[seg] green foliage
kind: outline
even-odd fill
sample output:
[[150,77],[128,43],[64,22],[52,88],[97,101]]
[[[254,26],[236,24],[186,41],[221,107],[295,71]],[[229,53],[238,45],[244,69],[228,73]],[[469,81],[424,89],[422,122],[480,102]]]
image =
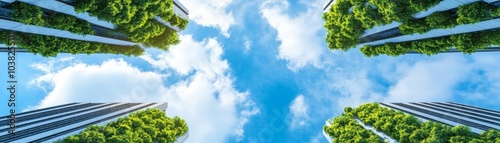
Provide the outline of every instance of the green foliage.
[[376,8],[371,5],[367,4],[361,4],[363,5],[359,5],[353,8],[353,13],[356,19],[360,21],[362,23],[362,27],[366,29],[381,25],[388,24],[385,20],[384,22],[383,16],[379,13],[378,13]]
[[[133,56],[139,56],[143,55],[145,51],[141,48],[137,46],[122,46],[116,45],[102,44],[101,48],[100,46],[99,49],[99,53],[104,53],[120,55]],[[97,43],[96,45],[98,45]]]
[[[425,1],[413,0],[408,1],[402,0],[382,0],[384,1],[376,0],[336,0],[329,11],[323,14],[323,19],[326,21],[324,26],[327,30],[326,41],[330,49],[338,49],[346,51],[352,48],[358,44],[360,38],[365,30],[373,27],[390,23],[394,21],[405,22],[413,19],[412,15],[420,11],[424,11],[440,2],[440,0],[429,0]],[[350,8],[352,8],[352,12],[348,12]]]
[[429,8],[438,4],[442,1],[440,0],[408,0],[411,11],[417,11],[415,12],[423,11],[427,11]]
[[382,143],[383,141],[376,135],[372,132],[364,129],[363,127],[356,123],[356,121],[351,117],[350,118],[349,114],[343,116],[337,117],[335,118],[332,125],[330,126],[324,126],[324,130],[329,136],[333,137],[333,142],[336,143],[352,142],[373,143]]
[[435,29],[449,29],[459,24],[456,21],[457,17],[451,12],[447,11],[444,12],[436,12],[430,15],[425,18],[425,22],[427,23],[430,28]]
[[428,24],[425,20],[415,19],[410,19],[412,20],[408,20],[408,22],[402,23],[403,24],[399,25],[399,28],[401,32],[401,33],[406,34],[421,33],[419,34],[425,33],[431,30],[432,30],[428,25]]
[[[144,44],[145,46],[149,46],[156,47],[163,50],[167,50],[169,47],[168,45],[174,45],[179,43],[180,41],[178,38],[176,31],[175,31],[171,29],[166,29],[161,35],[151,38],[146,42]],[[175,38],[170,38],[173,34]],[[168,43],[167,46],[165,43]]]
[[[173,0],[132,0],[110,1],[84,0],[77,0],[73,4],[77,12],[87,12],[92,16],[96,16],[101,20],[107,21],[117,25],[117,31],[124,34],[134,42],[152,45],[149,40],[160,36],[166,38],[163,43],[157,43],[162,41],[154,40],[157,42],[153,46],[163,49],[173,44],[171,41],[176,41],[178,38],[176,34],[167,30],[169,28],[155,20],[155,16],[159,16],[162,20],[171,22],[171,25],[176,26],[183,30],[187,26],[188,20],[180,18],[173,13]],[[161,35],[163,34],[171,34],[169,35]]]
[[467,54],[473,53],[478,50],[487,48],[492,45],[500,45],[500,30],[494,31],[487,31],[471,33],[457,34],[449,36],[434,38],[425,39],[421,40],[405,42],[395,43],[389,43],[381,45],[375,46],[365,46],[361,48],[361,52],[367,57],[376,56],[383,54],[391,56],[397,56],[402,55],[408,52],[413,51],[423,54],[431,55],[436,54],[440,52],[449,50],[450,48],[454,47],[464,53]]
[[466,24],[471,24],[486,20],[492,19],[496,16],[500,16],[500,8],[498,8],[482,1],[478,1],[480,2],[475,2],[467,5],[463,5],[458,8],[457,15],[450,11],[436,12],[430,15],[425,18],[419,19],[412,19],[400,25],[399,28],[403,34],[425,33],[433,29],[449,29],[459,25]]
[[[56,57],[58,53],[63,52],[67,52],[73,54],[78,54],[82,53],[91,54],[97,53],[116,54],[120,54],[130,56],[139,56],[144,53],[144,49],[137,46],[126,46],[110,45],[106,44],[83,41],[76,40],[43,35],[31,34],[27,33],[15,32],[12,37],[18,47],[19,48],[26,49],[30,52],[35,54],[39,54],[45,57]],[[10,38],[9,33],[5,31],[0,31],[0,43],[7,43]]]
[[479,135],[471,132],[469,127],[463,126],[458,126],[452,127],[436,122],[422,122],[413,116],[402,112],[380,106],[376,103],[363,104],[357,108],[346,107],[345,111],[349,111],[335,118],[331,126],[324,126],[325,132],[334,138],[334,142],[353,142],[356,137],[353,132],[363,132],[359,130],[366,130],[356,123],[354,119],[358,118],[364,123],[372,126],[376,129],[383,132],[392,138],[400,142],[421,143],[419,142],[430,143],[457,142],[463,142],[492,143],[500,141],[500,131],[496,130],[491,130],[483,132]]
[[409,2],[405,0],[382,0],[384,1],[378,0],[370,0],[369,2],[372,4],[376,7],[377,7],[378,12],[384,16],[383,18],[385,22],[397,21],[402,22],[407,20],[412,19],[412,14],[416,13],[416,11],[413,11],[409,6]]
[[175,15],[173,16],[168,20],[171,25],[176,26],[181,30],[184,30],[188,24],[189,21],[186,19],[181,18]]
[[464,24],[475,23],[479,22],[483,20],[491,19],[495,14],[493,14],[498,8],[487,3],[482,1],[477,2],[466,5],[464,5],[460,6],[457,12],[458,16],[457,22],[460,24]]
[[15,2],[10,6],[14,13],[10,14],[12,19],[20,22],[25,24],[41,26],[62,30],[70,31],[70,32],[82,35],[87,34],[93,34],[94,32],[90,25],[90,23],[84,20],[79,19],[69,15],[58,13],[50,13],[49,12],[47,16],[43,16],[43,12],[40,7],[22,2]]
[[[456,14],[450,11],[436,12],[424,18],[418,19],[414,19],[412,15],[421,11],[425,11],[429,8],[441,2],[441,0],[410,0],[406,1],[400,0],[337,0],[328,12],[324,13],[323,17],[327,31],[326,41],[330,49],[338,49],[346,51],[354,47],[359,43],[359,39],[365,30],[375,26],[384,25],[394,21],[403,23],[399,27],[402,34],[413,34],[417,33],[421,34],[426,33],[433,29],[448,29],[463,24],[475,23],[493,18],[500,15],[500,9],[482,1],[460,6]],[[367,57],[376,56],[383,54],[394,56],[402,55],[410,51],[415,51],[422,54],[433,55],[455,46],[464,53],[472,53],[485,47],[493,42],[488,42],[491,37],[482,40],[477,38],[471,38],[471,35],[456,35],[456,36],[428,39],[419,41],[398,43],[389,43],[377,46],[365,46],[360,49]],[[466,40],[454,43],[449,40]],[[467,44],[473,44],[473,46],[467,46]],[[352,7],[352,12],[348,11]],[[485,37],[483,34],[478,36]]]
[[187,123],[182,119],[178,117],[170,118],[166,116],[164,112],[158,109],[148,109],[143,111],[139,111],[131,114],[127,117],[122,117],[103,126],[94,125],[88,127],[83,131],[78,134],[69,136],[55,143],[77,143],[75,142],[96,143],[108,142],[119,143],[131,142],[138,143],[149,143],[154,142],[167,143],[171,143],[175,142],[177,138],[187,133],[188,129]]
[[78,19],[72,16],[64,14],[58,13],[52,13],[47,17],[45,26],[52,28],[69,31],[73,33],[84,35],[85,34],[94,34],[94,30],[91,28],[90,23],[84,20]]
[[40,7],[29,4],[22,2],[16,1],[10,5],[13,12],[11,15],[11,17],[12,19],[20,22],[26,24],[30,24],[34,25],[43,26],[45,23],[44,19],[42,18],[43,14],[43,12],[41,8]]

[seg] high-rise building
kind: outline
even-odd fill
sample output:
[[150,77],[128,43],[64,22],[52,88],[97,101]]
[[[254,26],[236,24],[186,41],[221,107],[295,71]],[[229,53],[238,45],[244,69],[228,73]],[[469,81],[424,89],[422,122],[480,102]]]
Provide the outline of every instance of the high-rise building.
[[440,0],[418,1],[376,1],[375,5],[372,0],[358,1],[354,4],[349,0],[328,0],[325,4],[323,8],[324,13],[323,17],[326,21],[325,27],[328,32],[326,39],[330,49],[340,49],[345,50],[353,48],[361,48],[361,51],[367,56],[376,56],[382,54],[396,56],[408,53],[414,53],[427,54],[463,52],[466,53],[500,51],[500,40],[496,40],[500,29],[500,1],[496,0]]
[[472,132],[478,133],[489,130],[494,129],[500,130],[500,112],[492,110],[471,106],[450,102],[418,102],[414,103],[380,103],[380,105],[400,111],[410,114],[419,118],[422,120],[426,120],[440,122],[440,123],[452,126],[463,125],[470,127]]
[[[165,111],[168,105],[165,101],[165,103],[73,103],[56,106],[20,113],[15,115],[15,135],[9,134],[8,130],[13,129],[7,126],[11,118],[7,116],[0,117],[0,124],[2,124],[0,131],[0,142],[4,143],[9,142],[17,143],[40,142],[52,142],[61,139],[70,135],[78,133],[90,125],[104,125],[119,118],[127,115],[133,112],[150,108],[156,108]],[[182,143],[189,137],[188,132],[186,134],[178,138],[177,142]]]
[[[410,103],[391,103],[365,104],[364,107],[358,107],[357,111],[354,115],[354,118],[349,117],[344,119],[352,120],[352,122],[358,124],[359,129],[367,130],[377,136],[381,139],[388,142],[397,142],[398,139],[391,138],[389,133],[380,130],[381,126],[387,126],[388,130],[394,131],[394,129],[402,125],[394,125],[396,121],[391,122],[387,121],[381,121],[380,117],[389,115],[393,119],[397,112],[386,110],[391,109],[399,111],[417,118],[422,123],[429,121],[435,123],[440,123],[449,127],[455,127],[460,125],[469,127],[471,133],[480,134],[492,130],[500,131],[500,111],[491,110],[452,102],[412,102]],[[408,127],[415,124],[409,123],[414,120],[400,116],[397,120],[407,120],[402,123],[407,124],[406,129],[400,129],[400,132],[411,130],[415,131],[415,128],[411,129]],[[325,127],[331,127],[334,122],[337,121],[337,126],[340,124],[346,124],[345,121],[337,120],[327,120],[325,126]],[[325,138],[330,142],[332,142],[332,137],[326,133],[325,128],[323,131]],[[407,137],[411,136],[412,132],[409,132]],[[495,138],[500,142],[500,137]],[[421,138],[426,138],[423,134]],[[431,132],[430,128],[427,132]],[[381,123],[375,123],[379,121]],[[423,126],[421,123],[419,126]],[[356,110],[351,108],[348,109]]]
[[[145,46],[152,46],[139,41],[129,37],[134,34],[120,32],[143,26],[151,26],[151,22],[161,24],[172,31],[178,32],[185,28],[185,24],[178,25],[180,21],[185,20],[187,21],[189,12],[178,0],[170,0],[173,4],[172,10],[174,15],[168,22],[160,17],[162,16],[156,16],[145,23],[138,23],[136,19],[124,19],[130,21],[127,23],[123,22],[122,25],[129,24],[121,27],[108,21],[113,21],[113,18],[121,18],[117,16],[106,20],[97,18],[100,16],[105,17],[98,14],[79,10],[74,6],[84,1],[66,0],[0,0],[0,32],[15,32],[33,35],[41,35],[67,39],[69,40],[87,42],[91,44],[96,43],[113,46],[117,46],[141,48]],[[10,39],[0,39],[0,52],[6,52],[8,45],[4,42]],[[29,50],[24,47],[18,47],[17,52],[26,52]],[[137,11],[129,10],[128,14],[137,14],[144,10]],[[62,53],[75,53],[70,50],[61,50]],[[22,13],[22,10],[31,10],[30,13]],[[95,53],[109,53],[109,51],[99,51]],[[145,17],[142,14],[132,17]],[[0,34],[0,38],[10,38],[8,37],[2,37]],[[127,11],[123,9],[118,12]],[[90,23],[90,27],[85,26]],[[168,29],[164,31],[170,32]],[[22,5],[17,4],[22,2]],[[161,34],[157,32],[156,35]],[[73,27],[72,29],[67,27]]]

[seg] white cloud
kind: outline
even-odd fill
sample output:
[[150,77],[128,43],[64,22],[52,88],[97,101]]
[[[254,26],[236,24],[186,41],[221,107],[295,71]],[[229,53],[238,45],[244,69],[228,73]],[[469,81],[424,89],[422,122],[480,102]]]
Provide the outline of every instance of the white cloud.
[[290,125],[291,129],[296,129],[294,128],[301,127],[307,125],[308,119],[309,119],[308,112],[308,106],[306,103],[303,95],[298,95],[292,102],[289,107],[290,112],[292,117]]
[[189,18],[198,24],[207,27],[213,27],[217,28],[221,31],[224,36],[229,37],[230,35],[228,31],[231,26],[235,25],[235,21],[233,15],[231,11],[227,12],[227,8],[234,0],[179,0],[189,11]]
[[322,28],[322,21],[321,17],[322,13],[319,9],[322,9],[316,4],[308,4],[306,12],[298,14],[295,18],[286,12],[290,4],[286,1],[266,1],[261,7],[261,13],[263,18],[266,19],[270,26],[277,31],[277,40],[281,41],[281,45],[278,47],[279,53],[278,58],[283,59],[289,62],[288,68],[295,71],[303,67],[308,64],[318,67],[322,66],[321,60],[326,50],[322,45],[323,38],[318,33]]
[[215,39],[209,39],[199,42],[195,41],[189,36],[181,36],[182,41],[179,45],[172,47],[167,51],[155,56],[148,55],[141,57],[160,71],[174,72],[179,75],[180,80],[169,86],[164,85],[170,78],[162,72],[148,71],[142,71],[121,59],[108,60],[99,65],[91,65],[80,62],[58,70],[45,70],[46,74],[33,79],[31,84],[42,85],[49,85],[54,87],[43,100],[35,107],[40,108],[70,102],[168,102],[167,115],[172,116],[177,115],[186,120],[190,129],[190,137],[186,142],[225,142],[227,138],[233,136],[240,140],[244,138],[244,126],[252,116],[259,114],[259,110],[249,97],[249,91],[241,92],[233,88],[234,79],[229,76],[229,67],[226,60],[221,59],[222,47]]
[[405,76],[400,79],[390,90],[387,95],[389,95],[385,101],[398,102],[407,102],[430,101],[448,101],[453,97],[454,91],[454,87],[461,81],[465,80],[472,67],[468,64],[465,58],[456,56],[446,56],[448,57],[433,61],[424,61],[414,64],[408,71]]
[[328,139],[325,139],[325,138],[322,133],[323,132],[319,132],[319,133],[312,137],[310,141],[308,142],[311,143],[320,143],[321,141],[325,141]]
[[248,37],[244,37],[244,53],[246,54],[250,51],[252,43],[249,39]]

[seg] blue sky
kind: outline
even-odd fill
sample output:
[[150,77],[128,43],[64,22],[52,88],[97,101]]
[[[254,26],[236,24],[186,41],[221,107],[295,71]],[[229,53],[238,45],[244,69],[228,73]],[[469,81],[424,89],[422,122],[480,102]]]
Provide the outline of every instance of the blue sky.
[[[153,49],[148,50],[146,55],[139,57],[128,57],[113,55],[73,55],[61,54],[54,58],[45,58],[29,54],[18,54],[17,59],[18,91],[17,95],[18,110],[27,110],[41,108],[71,102],[170,102],[166,115],[173,116],[177,115],[187,120],[190,130],[189,143],[206,142],[220,143],[225,142],[298,142],[326,142],[321,133],[324,121],[340,114],[344,106],[356,106],[365,102],[450,101],[499,110],[500,96],[500,53],[477,53],[472,55],[454,54],[443,54],[429,57],[425,55],[408,55],[397,57],[380,56],[366,59],[356,48],[347,52],[328,50],[324,38],[327,32],[322,28],[321,7],[326,0],[302,0],[296,1],[274,0],[241,1],[229,0],[180,0],[190,11],[190,24],[186,30],[180,33],[182,42],[165,52]],[[7,63],[6,54],[1,54],[0,62]],[[0,81],[7,81],[6,76],[1,76]],[[7,96],[1,96],[0,100],[7,101]],[[7,114],[7,110],[1,110],[1,114]],[[8,70],[4,63],[1,69]],[[0,109],[7,109],[6,104]],[[1,91],[6,95],[8,91]]]

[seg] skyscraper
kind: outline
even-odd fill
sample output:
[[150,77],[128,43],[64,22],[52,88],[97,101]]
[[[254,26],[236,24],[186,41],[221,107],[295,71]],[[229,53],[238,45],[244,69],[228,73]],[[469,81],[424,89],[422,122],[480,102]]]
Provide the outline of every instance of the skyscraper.
[[[156,108],[165,111],[167,107],[167,103],[72,103],[51,107],[20,113],[15,115],[15,135],[9,134],[7,131],[12,128],[8,126],[3,126],[8,123],[10,119],[7,115],[0,118],[0,122],[2,125],[0,129],[0,142],[21,142],[25,143],[30,142],[52,142],[63,138],[70,135],[78,133],[90,125],[104,125],[109,122],[116,120],[120,117],[125,116],[133,112],[150,108]],[[187,132],[184,136],[179,137],[178,142],[184,142],[189,136]]]
[[[103,9],[104,12],[90,9],[82,5],[83,1],[65,0],[22,0],[18,1],[12,0],[0,0],[0,32],[5,32],[9,33],[14,32],[26,34],[27,36],[36,35],[40,35],[80,42],[84,42],[96,45],[95,43],[124,48],[140,48],[139,44],[146,46],[157,46],[147,44],[155,41],[147,42],[148,39],[155,38],[166,38],[159,34],[163,31],[156,31],[150,38],[144,29],[138,29],[145,34],[140,37],[133,37],[134,31],[139,27],[154,26],[159,27],[164,30],[163,34],[171,37],[176,35],[170,31],[178,32],[185,28],[185,24],[181,21],[187,21],[189,12],[181,3],[176,0],[170,0],[173,4],[171,9],[174,14],[169,20],[164,19],[170,15],[155,15],[154,18],[148,19],[146,23],[138,23],[138,21],[146,19],[130,19],[121,17],[117,15],[113,16],[116,12],[110,15]],[[124,11],[130,14],[138,14],[132,18],[138,17],[142,18],[146,18],[141,12],[146,10],[135,11],[128,9],[119,9],[118,13]],[[30,49],[28,44],[19,43],[23,40],[19,40],[15,42],[20,46],[18,52],[36,51],[36,49]],[[5,42],[9,40],[9,37],[4,37],[0,36],[0,52],[5,52],[7,46]],[[112,48],[106,48],[107,50],[97,51],[98,52],[110,53],[109,49],[114,50],[110,52],[118,50]],[[75,53],[71,50],[64,49],[59,52]],[[95,52],[90,49],[80,50],[88,53],[88,51]],[[85,3],[91,5],[103,5],[96,3]],[[30,13],[21,12],[28,9]],[[138,6],[130,5],[134,6],[137,10]],[[107,19],[101,19],[107,16]],[[167,38],[162,40],[168,41]],[[62,47],[63,43],[58,46]],[[35,42],[28,42],[33,44]],[[96,49],[100,48],[90,47]]]
[[365,56],[376,56],[382,54],[396,56],[408,53],[417,53],[430,55],[445,52],[461,52],[466,53],[499,51],[500,41],[497,37],[500,29],[500,1],[494,0],[439,0],[421,1],[413,0],[403,1],[395,0],[381,1],[363,0],[359,1],[343,0],[328,0],[325,4],[323,8],[324,13],[323,17],[326,22],[325,27],[328,32],[326,39],[330,49],[338,49],[345,50],[353,48],[360,48]]
[[[365,132],[359,136],[363,138],[376,137],[369,141],[376,141],[378,138],[384,141],[393,142],[404,140],[403,142],[411,142],[435,139],[440,135],[447,143],[451,140],[459,138],[458,136],[468,136],[463,138],[467,140],[492,140],[485,134],[498,134],[493,136],[494,140],[500,141],[500,112],[498,111],[471,106],[450,102],[416,102],[414,103],[380,103],[364,104],[357,108],[353,108],[347,107],[342,115],[332,120],[328,120],[323,131],[324,137],[332,143],[333,135],[341,138],[350,135],[340,135],[345,134],[360,132]],[[470,127],[470,131],[458,127],[460,125]],[[357,136],[351,134],[350,138]]]

